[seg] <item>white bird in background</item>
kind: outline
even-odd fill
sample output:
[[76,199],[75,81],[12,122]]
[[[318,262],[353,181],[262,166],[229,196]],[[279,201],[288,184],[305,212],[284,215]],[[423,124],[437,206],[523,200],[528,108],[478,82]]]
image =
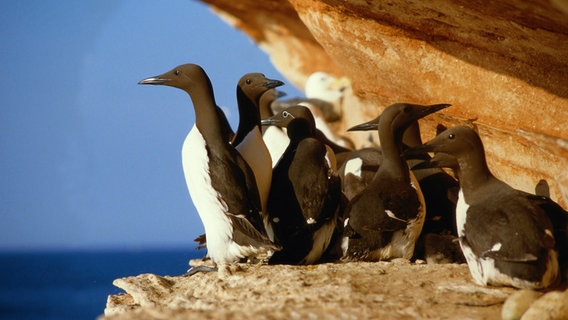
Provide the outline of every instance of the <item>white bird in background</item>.
[[[336,78],[327,73],[318,71],[310,75],[307,80],[304,89],[306,96],[305,98],[296,98],[285,100],[275,100],[271,105],[274,115],[291,106],[300,105],[307,107],[313,113],[316,124],[316,128],[321,131],[326,138],[341,148],[354,149],[354,144],[349,139],[336,135],[327,123],[339,120],[342,116],[343,100],[345,94],[351,86],[351,82],[347,77]],[[279,157],[273,157],[273,162],[276,163]],[[265,141],[268,146],[271,142]]]

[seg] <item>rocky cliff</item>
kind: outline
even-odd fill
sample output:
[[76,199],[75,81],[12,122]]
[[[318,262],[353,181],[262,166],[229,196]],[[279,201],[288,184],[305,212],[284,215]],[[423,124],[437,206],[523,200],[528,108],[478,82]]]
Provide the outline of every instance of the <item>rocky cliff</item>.
[[[420,1],[412,0],[370,1],[356,0],[239,0],[206,0],[221,17],[250,36],[271,58],[274,64],[292,83],[301,88],[311,73],[321,71],[350,78],[353,83],[342,104],[343,118],[333,124],[335,131],[346,135],[345,128],[373,118],[385,107],[398,101],[425,104],[450,103],[454,106],[421,121],[423,140],[431,139],[438,122],[447,126],[466,124],[477,127],[485,144],[489,165],[497,176],[517,188],[531,192],[539,179],[545,178],[551,186],[551,197],[566,208],[568,203],[568,1],[515,0],[491,2],[475,0]],[[199,274],[192,277],[145,275],[118,279],[113,283],[127,292],[109,297],[105,313],[107,319],[187,319],[196,318],[267,319],[372,318],[405,319],[411,318],[514,319],[543,293],[505,288],[483,288],[472,283],[466,264],[429,265],[395,261],[372,263],[358,262],[300,266],[237,265],[214,274]],[[524,319],[563,319],[568,317],[568,291],[551,291],[532,304]],[[359,147],[367,143],[368,133],[349,133]]]
[[516,291],[511,288],[487,288],[476,285],[471,282],[467,264],[428,265],[424,264],[411,264],[406,260],[398,259],[391,262],[358,262],[297,266],[237,265],[224,269],[217,273],[199,274],[189,277],[146,274],[114,280],[114,284],[127,292],[109,297],[105,311],[105,320],[156,319],[234,319],[409,319],[517,319],[525,312],[523,320],[568,319],[568,291],[553,291],[545,294],[529,290]]
[[[568,203],[568,2],[563,0],[547,1],[528,0],[486,1],[452,0],[437,2],[406,0],[375,1],[345,0],[325,0],[253,1],[204,0],[224,19],[250,36],[270,57],[275,66],[295,85],[302,89],[307,76],[316,71],[324,71],[352,79],[352,91],[348,93],[343,105],[343,118],[335,124],[335,130],[344,133],[346,127],[374,118],[385,107],[398,101],[425,104],[450,103],[454,106],[426,119],[422,122],[423,140],[434,137],[433,129],[438,122],[448,126],[463,124],[476,125],[485,144],[489,165],[497,176],[517,188],[531,193],[539,179],[546,179],[551,187],[551,197],[565,207]],[[366,141],[368,134],[353,133],[349,136],[360,146]]]

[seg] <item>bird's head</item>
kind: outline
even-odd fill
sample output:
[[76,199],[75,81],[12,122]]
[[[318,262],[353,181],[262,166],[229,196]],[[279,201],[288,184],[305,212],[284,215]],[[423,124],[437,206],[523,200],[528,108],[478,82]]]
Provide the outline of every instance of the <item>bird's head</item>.
[[195,64],[185,64],[176,67],[173,69],[163,74],[145,79],[137,83],[139,84],[162,85],[170,86],[181,89],[189,92],[197,83],[208,83],[209,80],[204,70],[199,66]]

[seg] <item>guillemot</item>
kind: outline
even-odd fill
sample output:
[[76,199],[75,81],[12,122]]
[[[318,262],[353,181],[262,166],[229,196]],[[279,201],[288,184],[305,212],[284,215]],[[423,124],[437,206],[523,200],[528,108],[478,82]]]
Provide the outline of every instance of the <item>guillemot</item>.
[[318,261],[329,246],[337,221],[338,210],[341,197],[340,181],[334,171],[334,158],[328,154],[334,152],[316,138],[315,125],[311,112],[307,108],[299,106],[289,108],[270,118],[261,120],[263,125],[274,125],[287,128],[290,144],[275,167],[268,205],[268,210],[273,227],[276,242],[282,246],[282,250],[275,253],[270,259],[269,264],[312,264]]
[[345,259],[352,260],[386,260],[394,258],[403,258],[410,259],[414,253],[415,243],[419,236],[423,226],[426,210],[423,197],[417,182],[411,182],[411,176],[409,168],[406,162],[402,157],[402,136],[407,127],[420,118],[449,106],[448,104],[442,104],[427,106],[403,103],[397,103],[386,108],[381,115],[378,125],[378,130],[382,153],[382,162],[371,182],[348,203],[345,213],[345,242],[344,251]]
[[[481,285],[510,286],[520,288],[545,288],[555,284],[559,279],[558,251],[566,250],[566,221],[567,213],[548,197],[533,195],[513,188],[493,175],[486,162],[483,144],[479,136],[471,127],[458,126],[446,130],[422,146],[411,149],[409,152],[436,152],[430,164],[453,168],[458,174],[460,186],[456,217],[459,240],[474,282]],[[561,223],[565,224],[553,226],[553,223]]]
[[[414,169],[421,163],[429,159],[428,153],[404,157],[411,170],[411,179],[416,179],[424,198],[426,206],[426,214],[422,232],[416,244],[413,259],[423,259],[431,262],[440,261],[453,261],[453,257],[460,256],[453,253],[458,246],[453,244],[449,241],[444,241],[444,243],[452,244],[450,250],[452,254],[442,259],[430,259],[426,257],[428,251],[426,247],[436,241],[425,242],[427,234],[447,235],[449,239],[457,236],[455,225],[455,209],[457,201],[458,181],[440,168],[433,167]],[[342,186],[345,193],[350,199],[370,182],[382,161],[381,147],[370,147],[348,153],[340,170],[340,176],[343,182]],[[419,122],[415,120],[404,132],[402,140],[404,150],[422,144]],[[380,117],[349,129],[350,131],[361,130],[370,130],[377,129]],[[440,239],[445,238],[431,236],[430,238]],[[445,246],[439,246],[438,251]]]
[[229,142],[223,122],[218,114],[212,86],[208,76],[200,66],[193,64],[183,64],[161,75],[142,80],[138,84],[165,85],[181,89],[190,95],[195,112],[195,123],[184,142],[182,150],[182,163],[188,189],[205,229],[208,254],[215,264],[226,264],[280,249],[268,239],[260,214],[261,206],[257,185],[252,170],[240,154]]
[[259,192],[261,203],[261,215],[270,239],[273,239],[272,231],[267,220],[266,208],[271,185],[272,173],[272,161],[270,153],[263,139],[260,122],[260,100],[264,93],[278,86],[284,85],[283,81],[268,79],[261,73],[248,73],[241,77],[238,83],[236,92],[239,114],[239,124],[234,138],[232,144],[242,156],[251,168],[254,174]]

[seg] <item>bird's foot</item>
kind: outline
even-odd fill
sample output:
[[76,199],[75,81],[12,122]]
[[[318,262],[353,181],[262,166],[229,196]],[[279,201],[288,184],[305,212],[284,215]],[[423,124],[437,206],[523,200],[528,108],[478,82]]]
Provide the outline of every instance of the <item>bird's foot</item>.
[[197,273],[202,272],[204,273],[209,272],[217,272],[219,268],[215,267],[208,266],[202,265],[199,266],[194,266],[189,269],[183,276],[189,277]]

